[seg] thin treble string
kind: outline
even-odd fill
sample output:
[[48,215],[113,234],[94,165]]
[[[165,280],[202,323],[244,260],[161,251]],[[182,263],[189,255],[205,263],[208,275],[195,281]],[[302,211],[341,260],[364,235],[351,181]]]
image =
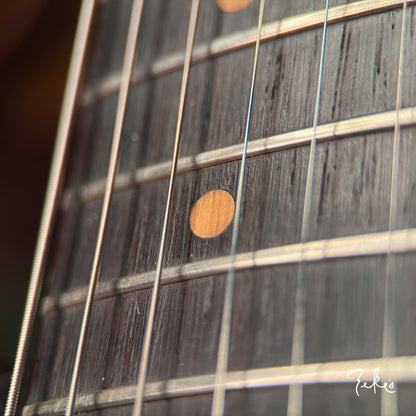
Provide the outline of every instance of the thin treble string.
[[[407,1],[403,0],[403,5],[402,26],[401,33],[399,57],[396,98],[396,108],[394,132],[390,196],[389,225],[389,242],[386,262],[385,279],[385,294],[383,332],[382,357],[392,357],[396,355],[395,326],[396,317],[395,312],[395,283],[392,274],[392,255],[391,251],[392,239],[392,232],[397,226],[397,209],[398,191],[399,171],[401,140],[401,132],[399,116],[399,111],[402,105],[403,70],[404,66],[406,35]],[[381,409],[381,416],[396,416],[398,412],[397,405],[397,395],[387,394],[382,392]]]
[[260,44],[262,24],[263,24],[264,6],[265,0],[261,0],[259,8],[256,42],[252,74],[250,94],[246,123],[242,157],[239,175],[239,179],[237,191],[236,204],[230,253],[230,265],[227,276],[223,307],[217,363],[211,415],[216,416],[223,415],[224,411],[225,397],[225,385],[227,377],[227,373],[231,332],[232,307],[235,275],[235,263],[239,233],[240,220],[242,207],[242,201],[245,173],[247,154],[248,140],[250,127],[254,90],[257,70],[257,66]]
[[28,292],[15,362],[4,416],[13,416],[16,410],[31,335],[38,307],[40,294],[42,287],[45,264],[46,254],[50,237],[52,224],[54,220],[62,184],[62,179],[67,150],[68,137],[72,121],[79,83],[94,6],[94,0],[84,0],[81,7],[74,45],[72,53],[67,82],[65,90],[53,156],[50,174],[36,247]]
[[141,415],[148,364],[150,352],[152,333],[155,317],[158,292],[160,283],[167,231],[170,216],[173,194],[176,180],[182,122],[188,81],[193,47],[199,8],[199,0],[192,0],[191,9],[189,18],[188,29],[180,95],[172,161],[168,192],[161,235],[156,269],[152,292],[151,300],[148,311],[148,315],[141,355],[133,415],[137,416]]
[[[311,141],[304,204],[301,235],[301,244],[305,243],[309,239],[310,231],[310,223],[312,200],[312,194],[314,177],[316,153],[316,132],[319,120],[320,107],[325,49],[327,31],[329,0],[326,0],[325,14],[321,52],[315,108],[313,124],[313,136]],[[299,365],[304,363],[305,329],[305,298],[304,265],[302,259],[298,266],[295,308],[294,326],[292,344],[292,365]],[[303,388],[302,384],[291,384],[289,388],[287,412],[288,416],[300,416],[302,412]]]
[[144,0],[134,0],[131,13],[122,70],[113,134],[112,143],[104,196],[96,245],[90,277],[89,287],[83,317],[81,328],[79,335],[76,356],[74,361],[68,398],[65,413],[66,416],[72,416],[78,385],[79,368],[86,337],[96,285],[99,278],[99,268],[102,244],[106,226],[115,175],[120,141],[131,75],[133,64],[143,5]]

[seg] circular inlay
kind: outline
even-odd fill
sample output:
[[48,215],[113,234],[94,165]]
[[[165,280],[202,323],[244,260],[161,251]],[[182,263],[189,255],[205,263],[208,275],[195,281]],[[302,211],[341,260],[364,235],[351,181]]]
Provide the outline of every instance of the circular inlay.
[[237,12],[245,8],[251,3],[254,1],[252,0],[217,0],[217,4],[220,9],[224,12],[231,13]]
[[227,191],[221,190],[213,190],[202,196],[196,203],[192,209],[190,219],[190,226],[193,233],[200,238],[211,238],[220,234],[226,229],[233,219],[235,208],[234,199]]

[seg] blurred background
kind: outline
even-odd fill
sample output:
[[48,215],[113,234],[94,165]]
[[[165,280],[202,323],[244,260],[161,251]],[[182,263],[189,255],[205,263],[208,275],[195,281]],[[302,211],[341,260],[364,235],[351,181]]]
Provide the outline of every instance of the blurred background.
[[[51,157],[78,13],[81,0],[60,1],[52,0],[0,0],[0,189],[1,193],[0,206],[0,414],[5,400],[16,348],[30,272]],[[29,359],[28,372],[32,365]]]

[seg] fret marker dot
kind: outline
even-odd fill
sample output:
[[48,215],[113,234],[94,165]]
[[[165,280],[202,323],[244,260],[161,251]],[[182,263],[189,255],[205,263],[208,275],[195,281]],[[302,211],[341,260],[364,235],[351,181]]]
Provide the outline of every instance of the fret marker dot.
[[213,190],[202,196],[196,203],[192,209],[190,219],[190,226],[193,233],[200,238],[212,238],[222,233],[230,224],[234,216],[235,206],[233,197],[227,192],[223,190]]
[[253,0],[217,0],[217,4],[220,9],[224,12],[228,13],[232,13],[237,12],[246,8],[249,4],[253,2]]

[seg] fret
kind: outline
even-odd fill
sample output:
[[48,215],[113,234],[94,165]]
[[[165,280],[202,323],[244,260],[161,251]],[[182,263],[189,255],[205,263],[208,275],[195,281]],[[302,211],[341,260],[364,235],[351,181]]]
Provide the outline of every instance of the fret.
[[[195,46],[192,57],[192,63],[196,63],[246,47],[254,44],[256,37],[256,27],[246,30],[222,36],[209,42],[200,44]],[[324,21],[324,10],[319,10],[285,18],[279,21],[265,23],[262,30],[261,41],[265,41],[292,34],[313,29],[322,25]],[[380,1],[364,0],[331,7],[328,13],[328,25],[388,10],[402,7],[402,1],[396,0],[384,0]],[[183,51],[177,51],[156,59],[149,66],[137,68],[132,74],[131,83],[137,84],[149,79],[158,77],[180,69],[183,63],[184,55]],[[85,91],[80,98],[80,104],[85,106],[104,96],[114,93],[118,90],[120,82],[120,73],[110,75],[94,86]],[[416,0],[409,0],[408,5],[415,4]]]
[[[416,356],[406,356],[402,357],[369,359],[307,364],[293,366],[271,367],[227,372],[226,390],[235,390],[285,386],[297,383],[306,384],[319,384],[348,383],[355,384],[354,380],[348,380],[347,376],[349,372],[358,368],[363,370],[361,381],[373,382],[375,368],[378,368],[381,378],[385,377],[397,383],[406,383],[416,381]],[[212,393],[215,383],[215,374],[209,374],[146,383],[144,401],[150,401],[208,393]],[[75,412],[88,411],[134,403],[136,385],[112,388],[92,393],[80,394],[75,405]],[[46,415],[53,415],[62,413],[65,405],[65,397],[25,406],[23,416]],[[352,395],[354,389],[352,385]]]
[[[381,67],[390,73],[395,60],[394,46],[398,40],[397,30],[391,30],[392,25],[398,26],[400,9],[329,27],[334,46],[330,50],[327,63],[343,60],[342,33],[360,46],[359,55],[354,47],[351,56],[369,56],[368,60],[360,57],[355,65],[355,59],[348,60],[346,74],[340,73],[341,81],[337,83],[328,64],[324,72],[324,87],[323,102],[321,114],[322,124],[380,112],[392,110],[388,99],[395,89],[393,83],[384,84],[372,65],[374,56],[375,39],[360,35],[373,26],[378,37],[385,36],[381,49]],[[312,52],[314,46],[312,40],[321,33],[320,28],[264,43],[261,48],[259,62],[261,70],[255,94],[253,124],[253,138],[259,139],[273,135],[310,127],[312,123],[311,94],[304,92],[314,87],[318,63]],[[184,110],[184,134],[192,138],[193,131],[198,132],[194,140],[183,140],[180,156],[191,156],[238,143],[239,129],[244,116],[237,103],[241,102],[242,94],[248,96],[244,83],[238,80],[249,76],[243,64],[250,56],[250,48],[245,48],[231,54],[193,66],[191,70],[190,91],[197,90],[204,93],[193,96],[192,107]],[[179,71],[132,87],[128,105],[121,152],[120,172],[131,172],[146,163],[150,165],[168,160],[170,156],[166,149],[173,145],[164,125],[172,128],[174,121],[171,110],[178,93]],[[71,159],[68,176],[68,187],[77,187],[102,178],[105,172],[101,162],[108,154],[109,140],[108,131],[114,104],[114,94],[82,110],[76,129],[79,136],[75,143],[74,155],[82,164],[77,174],[73,174],[75,167]],[[367,82],[355,89],[352,95],[354,106],[348,106],[339,83],[344,84],[353,74],[355,79],[369,78]],[[235,118],[220,118],[217,111],[223,106],[235,112]],[[306,49],[301,62],[295,59],[295,51],[304,44]],[[144,146],[147,140],[154,142],[155,146]],[[164,91],[169,91],[169,101],[164,98]],[[162,117],[167,123],[158,123],[158,117]],[[311,74],[307,75],[306,65],[310,65]],[[151,107],[147,110],[142,102],[148,102]],[[229,86],[236,83],[237,87],[234,92]],[[278,82],[279,74],[286,77]],[[375,95],[370,91],[375,84]],[[409,102],[407,106],[414,106],[415,102]],[[91,137],[93,129],[98,131]],[[85,153],[87,146],[92,150]],[[351,30],[355,26],[361,30]],[[272,114],[282,114],[278,118]],[[281,62],[276,64],[277,56]]]
[[[398,123],[391,99],[394,95],[402,1],[356,1],[329,8],[328,50],[323,71],[322,124],[316,127],[317,151],[316,180],[312,191],[311,234],[302,244],[300,226],[308,153],[313,136],[312,116],[324,11],[311,9],[325,4],[303,0],[270,5],[270,12],[262,34],[263,45],[259,57],[259,79],[253,103],[253,127],[248,146],[248,171],[243,210],[242,233],[234,261],[229,257],[230,227],[220,236],[204,240],[193,235],[189,223],[192,206],[205,193],[219,188],[235,196],[244,104],[247,88],[244,83],[255,37],[253,10],[249,8],[238,16],[222,15],[213,3],[201,2],[203,19],[196,36],[189,86],[193,94],[184,113],[183,143],[178,165],[178,176],[163,272],[144,400],[148,400],[145,411],[162,405],[177,415],[175,404],[156,400],[177,397],[176,403],[210,401],[214,387],[220,316],[226,272],[232,266],[237,274],[227,386],[227,414],[239,413],[230,405],[238,394],[245,404],[265,391],[281,401],[278,414],[284,413],[290,383],[305,383],[312,406],[329,388],[336,403],[340,388],[346,401],[354,394],[354,385],[344,384],[351,365],[370,365],[367,380],[372,380],[375,365],[382,366],[395,381],[416,381],[416,351],[407,333],[414,333],[414,322],[406,308],[414,302],[412,273],[416,248],[416,229],[412,194],[415,182],[412,137],[416,124],[415,84],[407,72],[404,90],[410,97],[397,114],[404,136],[399,177],[398,223],[388,229],[388,196],[394,124]],[[106,408],[106,414],[125,414],[133,404],[149,296],[155,274],[155,236],[160,234],[163,201],[171,164],[168,150],[173,142],[169,134],[176,116],[172,110],[179,91],[184,25],[180,13],[160,1],[145,3],[146,22],[130,89],[120,155],[103,254],[86,355],[81,367],[78,412]],[[76,347],[74,337],[87,294],[85,274],[94,248],[89,238],[95,231],[97,214],[104,192],[103,174],[120,75],[117,60],[120,42],[106,43],[113,31],[106,23],[113,21],[123,30],[127,0],[119,2],[97,1],[104,6],[95,14],[97,50],[92,44],[77,120],[72,130],[74,145],[47,272],[49,286],[42,307],[42,333],[29,401],[24,414],[59,413],[60,399],[68,391],[68,368]],[[389,253],[394,253],[402,303],[398,307],[397,359],[390,365],[382,356],[384,268]],[[305,260],[306,308],[305,364],[290,362],[291,336],[293,332],[297,267]],[[405,68],[410,71],[414,60],[411,56]],[[263,409],[275,402],[265,399]],[[182,12],[191,1],[180,3]],[[413,24],[416,9],[409,10]],[[320,387],[322,382],[337,384]],[[334,0],[335,5],[348,0]]]
[[[358,117],[317,126],[316,131],[317,141],[323,141],[334,140],[346,136],[389,129],[393,129],[396,121],[396,110],[381,113]],[[254,156],[309,144],[313,135],[313,128],[307,128],[248,142],[247,156]],[[242,145],[235,145],[227,147],[200,153],[195,156],[187,156],[179,159],[177,173],[181,174],[204,168],[210,167],[240,159],[242,154]],[[137,169],[133,172],[119,174],[116,178],[114,186],[114,192],[118,192],[132,188],[139,185],[156,181],[168,177],[170,170],[171,161],[167,161]],[[68,209],[79,204],[98,199],[104,195],[105,181],[103,179],[88,183],[76,189],[68,189],[63,192],[61,208]],[[410,126],[416,124],[416,107],[399,110],[398,115],[400,126]]]
[[[316,261],[359,256],[366,256],[383,255],[388,252],[395,253],[404,253],[416,251],[416,228],[396,231],[366,234],[307,242],[303,244],[296,244],[237,254],[234,266],[236,270],[243,270],[260,267],[297,263],[301,261],[312,262]],[[231,265],[229,257],[225,256],[218,258],[165,268],[162,273],[161,284],[165,285],[212,275],[216,275],[226,272]],[[96,291],[95,300],[103,299],[145,289],[151,287],[154,277],[154,271],[123,277],[116,280],[99,282]],[[87,287],[82,287],[57,295],[51,295],[44,297],[42,305],[42,314],[46,314],[53,310],[78,306],[86,300]]]

